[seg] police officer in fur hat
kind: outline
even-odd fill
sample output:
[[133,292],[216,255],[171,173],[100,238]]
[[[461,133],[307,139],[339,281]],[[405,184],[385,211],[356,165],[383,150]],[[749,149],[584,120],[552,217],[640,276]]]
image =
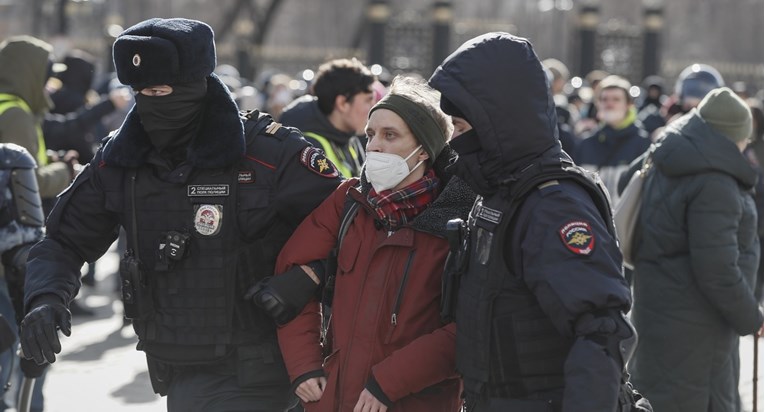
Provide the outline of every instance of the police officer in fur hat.
[[295,227],[340,183],[338,171],[319,150],[310,146],[296,129],[282,127],[267,115],[256,111],[240,113],[224,85],[213,72],[216,62],[212,28],[194,19],[155,19],[146,20],[124,31],[114,43],[114,60],[119,80],[133,88],[137,100],[122,126],[106,139],[92,161],[60,197],[47,222],[47,236],[30,251],[21,338],[24,355],[40,364],[54,362],[61,349],[57,329],[69,336],[72,329],[68,305],[78,292],[81,264],[97,260],[115,240],[120,226],[127,231],[128,249],[119,265],[126,316],[131,319],[139,339],[138,349],[145,352],[154,391],[168,397],[168,411],[282,411],[288,409],[289,380],[276,341],[275,325],[268,316],[242,296],[253,284],[272,273],[276,255]]

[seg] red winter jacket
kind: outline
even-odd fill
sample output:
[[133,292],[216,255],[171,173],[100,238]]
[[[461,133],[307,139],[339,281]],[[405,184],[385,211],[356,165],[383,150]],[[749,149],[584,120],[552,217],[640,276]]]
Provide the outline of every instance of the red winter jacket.
[[[439,314],[441,279],[448,248],[447,240],[443,236],[447,220],[459,217],[465,219],[475,197],[461,180],[453,178],[435,201],[410,224],[399,229],[389,236],[385,230],[376,228],[372,215],[362,206],[349,228],[340,249],[330,332],[333,352],[324,360],[319,342],[320,326],[319,304],[316,300],[308,304],[297,318],[279,330],[279,341],[291,380],[323,368],[328,383],[320,401],[305,404],[306,411],[352,411],[367,383],[373,378],[385,394],[394,404],[388,411],[459,411],[461,404],[459,398],[461,387],[455,368],[455,323],[442,325]],[[282,273],[290,267],[326,257],[336,242],[346,193],[366,206],[366,196],[355,187],[357,178],[345,182],[311,214],[304,220],[284,247],[277,262],[277,273]]]

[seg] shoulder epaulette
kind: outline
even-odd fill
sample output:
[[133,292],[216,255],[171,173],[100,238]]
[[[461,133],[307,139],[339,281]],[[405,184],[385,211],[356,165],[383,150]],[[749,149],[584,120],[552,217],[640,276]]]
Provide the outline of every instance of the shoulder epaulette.
[[265,129],[265,133],[269,135],[275,135],[278,130],[282,128],[282,124],[277,122],[273,122]]
[[548,187],[556,185],[559,185],[559,181],[556,179],[552,179],[554,180],[550,180],[538,185],[537,188],[540,190],[542,190]]

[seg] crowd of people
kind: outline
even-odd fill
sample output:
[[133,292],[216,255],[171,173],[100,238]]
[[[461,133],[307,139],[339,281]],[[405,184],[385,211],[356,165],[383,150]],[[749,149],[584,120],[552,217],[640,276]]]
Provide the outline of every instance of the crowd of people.
[[[24,35],[0,43],[0,144],[36,162],[32,205],[21,207],[11,173],[0,173],[0,226],[29,228],[29,235],[1,245],[5,282],[0,282],[0,314],[17,326],[21,360],[15,363],[15,349],[0,354],[3,383],[14,373],[37,379],[31,410],[42,411],[44,375],[71,333],[71,316],[88,316],[90,310],[75,299],[82,285],[94,286],[94,264],[120,236],[124,247],[117,280],[125,317],[137,334],[155,393],[167,396],[168,411],[477,411],[651,411],[740,411],[738,337],[762,332],[763,96],[750,97],[738,81],[730,89],[716,68],[700,63],[685,68],[669,91],[665,79],[650,75],[639,87],[623,77],[598,70],[574,79],[563,61],[538,58],[529,40],[505,33],[487,33],[463,44],[426,79],[418,75],[379,76],[355,57],[329,60],[301,80],[273,71],[256,86],[230,65],[218,65],[212,28],[197,20],[156,18],[139,23],[120,34],[113,45],[114,72],[97,75],[93,57],[76,49],[57,60],[47,42]],[[645,187],[634,253],[635,269],[626,274],[611,212],[630,176],[649,156],[654,163]],[[0,171],[24,169],[8,160]]]

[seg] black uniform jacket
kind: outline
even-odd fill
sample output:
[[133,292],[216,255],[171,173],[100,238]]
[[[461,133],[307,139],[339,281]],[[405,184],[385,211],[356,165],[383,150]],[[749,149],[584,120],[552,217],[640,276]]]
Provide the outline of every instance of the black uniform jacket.
[[[255,171],[239,176],[239,183],[258,181],[261,171],[269,175],[268,186],[261,195],[244,198],[237,207],[237,214],[248,213],[246,218],[239,217],[243,240],[263,238],[265,230],[276,218],[294,227],[341,183],[336,169],[294,129],[285,137],[278,139],[261,134],[245,141],[243,121],[235,104],[218,78],[212,75],[208,79],[208,92],[204,117],[199,130],[187,149],[186,161],[174,167],[157,154],[141,124],[134,107],[121,127],[107,139],[93,160],[61,195],[48,219],[46,236],[30,253],[25,292],[25,308],[37,295],[54,294],[68,302],[77,294],[80,284],[80,269],[84,261],[93,262],[106,252],[117,236],[119,226],[125,224],[107,203],[107,190],[102,179],[103,171],[112,168],[150,168],[164,181],[181,183],[197,169],[230,169],[236,166]],[[256,151],[259,147],[264,149],[269,160],[265,160]]]
[[[562,337],[575,340],[565,361],[563,411],[603,411],[616,409],[616,397],[621,377],[620,365],[606,356],[604,350],[575,325],[582,316],[611,309],[627,312],[631,304],[631,293],[622,275],[621,254],[606,222],[583,187],[571,181],[560,180],[532,189],[514,215],[517,223],[509,226],[505,234],[504,257],[509,275],[522,280]],[[484,204],[497,201],[497,196],[509,201],[514,182],[523,181],[525,172],[533,172],[533,165],[545,157],[567,158],[558,141],[555,108],[542,67],[528,41],[505,33],[489,33],[466,43],[445,60],[428,82],[463,113],[475,130],[480,148],[465,156],[457,148],[459,136],[450,143],[461,155],[454,167],[472,171],[466,179],[484,198]],[[591,243],[571,242],[577,233],[587,237]],[[457,321],[458,335],[462,326]],[[474,310],[464,306],[460,310]]]

